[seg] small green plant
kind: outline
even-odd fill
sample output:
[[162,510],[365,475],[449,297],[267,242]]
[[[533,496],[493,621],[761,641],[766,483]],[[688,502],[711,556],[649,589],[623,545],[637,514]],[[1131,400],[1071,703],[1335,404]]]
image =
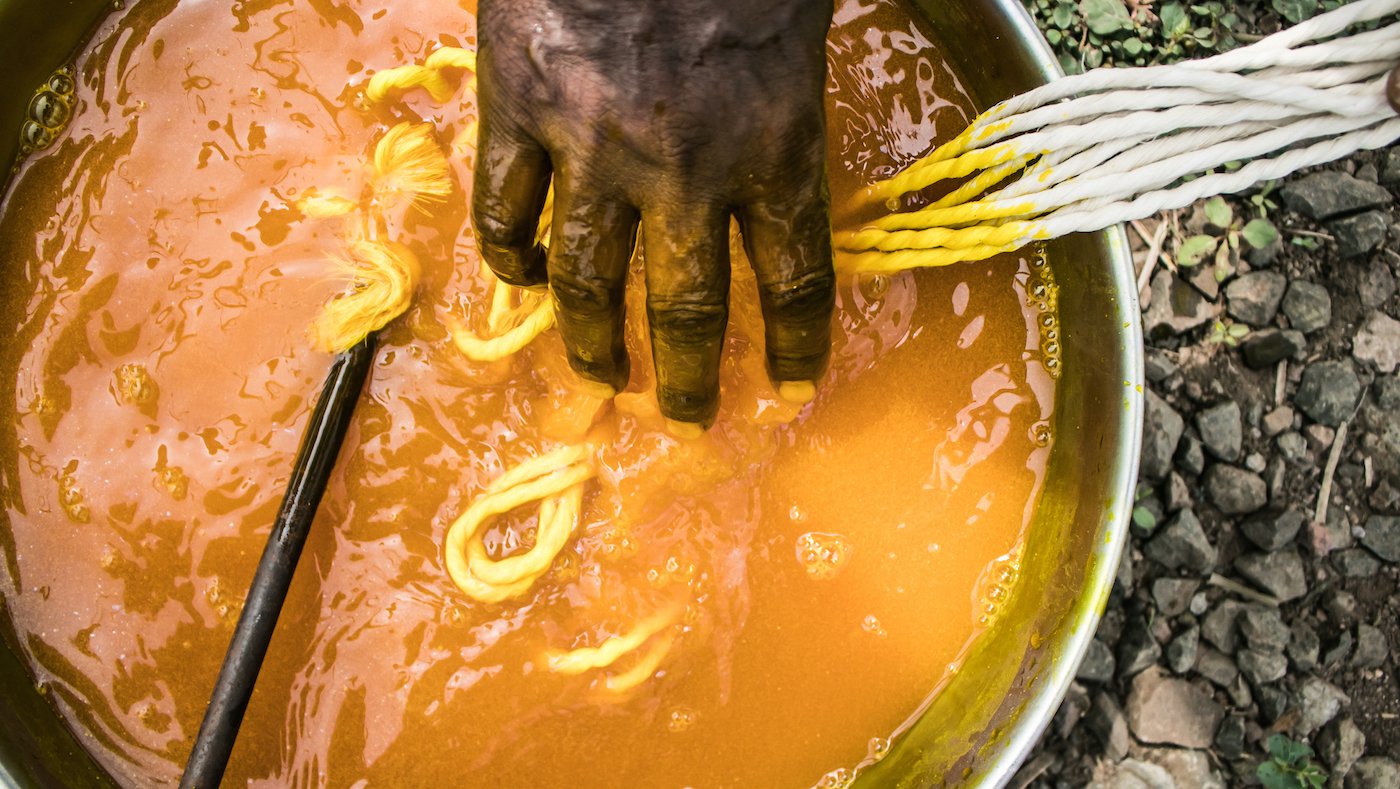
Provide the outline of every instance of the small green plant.
[[1228,318],[1215,320],[1208,340],[1213,344],[1234,347],[1250,333],[1248,327],[1242,324],[1236,324]]
[[1327,783],[1327,774],[1311,760],[1315,752],[1307,744],[1293,740],[1281,734],[1275,734],[1269,738],[1267,746],[1270,758],[1259,765],[1256,772],[1265,789],[1322,789]]
[[1239,45],[1234,32],[1241,22],[1229,4],[1220,2],[1186,3],[1174,0],[1159,7],[1159,15],[1153,13],[1154,0],[1023,0],[1068,74],[1104,66],[1141,66],[1168,63],[1221,52]]
[[1148,533],[1153,532],[1158,524],[1156,515],[1148,508],[1140,503],[1150,496],[1152,492],[1152,487],[1145,483],[1140,483],[1136,488],[1134,506],[1131,515],[1132,522],[1141,530]]
[[1272,200],[1272,195],[1278,188],[1281,182],[1275,180],[1268,181],[1261,185],[1259,190],[1250,196],[1249,200],[1261,219],[1267,219],[1269,211],[1275,210],[1280,206]]
[[1315,237],[1307,236],[1295,235],[1290,238],[1292,244],[1301,247],[1310,251],[1318,249],[1321,243]]
[[1260,217],[1243,224],[1238,220],[1229,204],[1222,198],[1217,196],[1207,201],[1204,208],[1208,224],[1219,230],[1219,235],[1203,234],[1192,235],[1180,241],[1177,248],[1176,263],[1179,267],[1191,268],[1200,264],[1209,256],[1213,259],[1216,279],[1222,282],[1232,274],[1239,255],[1242,242],[1256,249],[1261,249],[1274,243],[1279,237],[1278,231],[1268,219]]

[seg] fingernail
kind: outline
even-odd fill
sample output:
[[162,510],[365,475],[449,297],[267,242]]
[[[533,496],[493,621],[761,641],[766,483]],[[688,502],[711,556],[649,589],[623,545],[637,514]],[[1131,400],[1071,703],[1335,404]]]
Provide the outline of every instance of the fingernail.
[[590,396],[606,400],[614,398],[617,394],[617,390],[613,387],[607,384],[583,378],[578,378],[578,388],[584,393]]
[[815,398],[816,390],[815,384],[811,381],[785,381],[778,384],[778,395],[784,400],[794,404],[803,405],[810,402]]
[[1400,66],[1392,70],[1387,81],[1386,97],[1389,103],[1396,112],[1400,114]]
[[665,421],[667,429],[674,437],[686,440],[692,440],[700,438],[705,433],[704,429],[700,424],[694,423],[676,421],[668,418]]

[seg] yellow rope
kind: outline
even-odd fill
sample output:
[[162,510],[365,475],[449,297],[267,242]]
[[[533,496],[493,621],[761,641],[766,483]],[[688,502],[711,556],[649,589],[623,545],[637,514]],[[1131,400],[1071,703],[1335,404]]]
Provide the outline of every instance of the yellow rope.
[[488,327],[493,336],[483,337],[454,321],[450,327],[454,345],[472,361],[485,362],[500,360],[516,353],[554,325],[555,319],[552,301],[547,297],[525,292],[525,299],[538,298],[539,302],[535,307],[510,308],[508,300],[513,291],[520,290],[497,280],[494,289],[491,312],[488,318]]
[[[476,67],[476,57],[474,51],[452,47],[443,47],[431,53],[423,65],[411,64],[383,70],[374,75],[365,88],[365,96],[370,104],[377,104],[415,88],[425,88],[436,103],[443,103],[452,98],[457,88],[444,72],[449,69],[463,69],[474,72]],[[475,76],[470,79],[474,85]]]
[[352,284],[349,292],[338,295],[325,305],[313,325],[313,339],[316,349],[334,353],[342,352],[356,345],[370,333],[381,328],[408,309],[421,270],[417,258],[407,247],[397,243],[361,239],[351,242],[346,256],[335,260],[338,267],[349,276]]
[[[671,627],[678,617],[678,611],[673,607],[664,609],[641,621],[625,634],[612,637],[597,647],[585,647],[567,651],[552,650],[546,653],[546,664],[551,671],[568,675],[576,675],[591,670],[610,666],[623,656],[635,651],[654,637]],[[653,672],[647,671],[646,676]]]
[[[595,473],[588,444],[564,447],[524,462],[493,481],[452,524],[448,531],[444,549],[448,574],[462,592],[481,602],[495,603],[524,594],[544,574],[575,529],[580,515],[583,486]],[[534,547],[524,553],[497,561],[489,558],[481,544],[483,527],[488,520],[533,501],[541,502]]]
[[420,206],[424,202],[441,201],[453,193],[450,165],[437,141],[435,127],[430,123],[412,123],[404,122],[388,130],[376,145],[373,157],[373,193],[376,206],[391,204],[396,200],[403,199]]

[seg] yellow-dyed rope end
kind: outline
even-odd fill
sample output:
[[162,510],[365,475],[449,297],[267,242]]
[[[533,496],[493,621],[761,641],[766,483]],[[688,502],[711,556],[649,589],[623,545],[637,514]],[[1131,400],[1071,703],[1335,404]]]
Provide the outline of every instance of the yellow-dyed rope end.
[[351,244],[345,257],[336,259],[337,266],[351,279],[351,290],[334,298],[325,306],[312,326],[314,346],[319,350],[338,353],[349,349],[408,309],[420,274],[420,267],[416,256],[405,246],[392,242],[358,240]]
[[415,88],[424,88],[436,103],[443,103],[451,99],[457,90],[457,85],[443,72],[448,69],[463,69],[474,72],[476,67],[476,56],[474,51],[453,47],[443,47],[430,54],[423,65],[411,64],[388,69],[376,73],[365,87],[365,97],[370,104],[379,104]]
[[434,126],[430,123],[409,123],[405,122],[390,128],[376,145],[373,157],[373,189],[376,205],[383,205],[405,198],[416,205],[426,201],[441,201],[453,193],[450,163],[438,143]]
[[679,618],[680,610],[673,606],[658,611],[635,625],[627,632],[610,638],[597,647],[586,647],[570,650],[551,650],[545,653],[545,664],[552,672],[568,675],[577,675],[592,670],[609,668],[631,653],[638,657],[631,667],[604,678],[603,689],[617,693],[629,690],[652,676],[672,646],[674,639],[671,629]]

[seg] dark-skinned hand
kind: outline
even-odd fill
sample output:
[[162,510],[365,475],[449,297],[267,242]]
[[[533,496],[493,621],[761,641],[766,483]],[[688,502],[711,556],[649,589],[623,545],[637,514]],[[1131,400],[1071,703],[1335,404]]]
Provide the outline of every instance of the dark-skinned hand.
[[[647,310],[661,413],[684,429],[711,425],[718,407],[719,365],[728,310],[730,217],[737,217],[760,289],[769,375],[786,397],[807,399],[828,357],[834,290],[824,136],[825,38],[832,15],[832,0],[480,0],[478,69],[481,121],[472,213],[482,257],[502,281],[522,287],[549,286],[571,366],[581,377],[615,393],[626,386],[630,367],[624,342],[624,286],[639,227],[646,265]],[[555,193],[549,249],[536,244],[536,228],[552,176]]]

